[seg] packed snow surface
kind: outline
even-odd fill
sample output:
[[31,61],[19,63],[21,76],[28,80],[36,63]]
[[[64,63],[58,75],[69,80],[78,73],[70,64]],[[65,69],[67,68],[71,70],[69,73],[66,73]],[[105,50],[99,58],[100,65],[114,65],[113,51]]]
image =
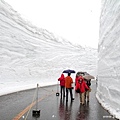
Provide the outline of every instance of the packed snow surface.
[[[33,25],[28,21],[22,19],[20,14],[19,14],[9,5],[4,1],[0,0],[0,86],[1,90],[0,91],[0,95],[1,95],[17,91],[26,89],[35,88],[38,83],[40,87],[41,86],[44,86],[49,85],[58,84],[58,79],[60,76],[63,70],[68,69],[73,69],[77,72],[78,71],[86,71],[92,75],[96,75],[97,55],[97,50],[92,48],[83,48],[83,47],[79,45],[77,46],[72,44],[66,40],[59,37],[58,37],[52,33],[45,29],[39,28]],[[72,74],[73,79],[75,78],[75,74]]]
[[115,117],[120,119],[120,1],[118,0],[102,0],[100,23],[100,35],[99,46],[98,53],[99,51],[98,58],[98,84],[97,93],[96,95],[101,104]]

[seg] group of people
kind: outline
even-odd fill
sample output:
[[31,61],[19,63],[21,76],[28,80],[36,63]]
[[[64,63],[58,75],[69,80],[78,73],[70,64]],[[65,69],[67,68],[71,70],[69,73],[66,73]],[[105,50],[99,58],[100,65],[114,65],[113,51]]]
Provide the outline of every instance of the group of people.
[[[91,87],[91,80],[87,80],[83,77],[82,73],[80,76],[76,76],[75,81],[75,91],[80,94],[80,104],[84,105],[85,104],[85,100],[87,100],[88,103],[89,101],[89,94],[91,90],[90,85]],[[66,97],[66,102],[68,102],[68,94],[70,91],[70,97],[72,102],[74,100],[72,91],[73,87],[72,88],[73,80],[71,76],[71,73],[67,73],[69,74],[65,77],[63,73],[62,73],[60,78],[58,78],[58,81],[60,81],[60,89],[61,99],[65,97]]]
[[68,92],[70,92],[71,101],[73,101],[74,100],[72,90],[72,86],[73,80],[70,75],[72,74],[70,73],[69,72],[67,77],[64,77],[64,74],[61,74],[61,77],[57,80],[60,81],[60,86],[61,100],[63,96],[64,98],[65,96],[65,88],[66,90],[66,102],[68,102]]

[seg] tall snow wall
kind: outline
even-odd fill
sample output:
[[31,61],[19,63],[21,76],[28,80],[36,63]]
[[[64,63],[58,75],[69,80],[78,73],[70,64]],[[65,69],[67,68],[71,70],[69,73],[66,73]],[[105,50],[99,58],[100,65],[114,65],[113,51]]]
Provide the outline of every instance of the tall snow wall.
[[[53,84],[57,84],[57,80],[60,75],[64,69],[73,69],[77,72],[78,71],[86,71],[91,74],[94,75],[96,74],[97,60],[97,50],[92,48],[83,48],[82,46],[78,45],[74,45],[72,44],[68,41],[57,36],[45,29],[39,28],[38,28],[27,21],[22,19],[20,14],[19,14],[14,10],[13,10],[11,6],[7,4],[4,0],[0,0],[0,85],[1,91],[0,89],[0,94],[3,94],[7,87],[9,93],[17,89],[15,89],[15,87],[21,89],[31,88],[39,82],[40,86]],[[14,88],[13,86],[14,83]]]
[[120,0],[102,0],[101,5],[100,27],[100,32],[98,52],[98,82],[97,93],[96,95],[100,103],[114,116],[111,117],[119,118],[120,120]]

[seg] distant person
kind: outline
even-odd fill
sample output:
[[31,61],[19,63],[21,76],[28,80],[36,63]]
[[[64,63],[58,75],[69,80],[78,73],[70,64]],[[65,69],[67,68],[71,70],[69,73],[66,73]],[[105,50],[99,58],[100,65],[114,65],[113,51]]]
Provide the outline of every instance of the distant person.
[[80,99],[80,104],[84,105],[85,103],[85,93],[86,89],[89,90],[89,88],[84,80],[84,79],[81,75],[78,79],[77,86],[78,87],[77,90],[79,87]]
[[96,86],[98,86],[98,74],[96,77]]
[[59,80],[57,81],[60,81],[60,88],[61,98],[62,100],[62,95],[64,99],[65,95],[65,79],[64,74],[61,74],[61,77],[57,79]]
[[89,89],[90,90],[86,90],[85,95],[85,101],[86,99],[88,103],[89,102],[89,98],[91,90],[90,85],[91,87],[91,79],[87,80],[85,78],[85,81]]
[[68,75],[65,79],[65,83],[66,91],[66,102],[68,102],[68,92],[70,92],[71,101],[73,101],[74,100],[72,92],[72,87],[73,79],[70,77],[71,73],[68,73]]

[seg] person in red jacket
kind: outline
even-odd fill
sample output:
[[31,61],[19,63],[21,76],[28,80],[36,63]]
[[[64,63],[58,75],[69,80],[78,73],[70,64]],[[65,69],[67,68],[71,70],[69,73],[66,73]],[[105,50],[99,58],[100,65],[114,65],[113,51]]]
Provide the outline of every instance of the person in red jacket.
[[61,77],[57,79],[59,80],[57,81],[60,81],[60,86],[61,98],[62,100],[62,96],[65,97],[65,79],[64,74],[61,74]]
[[77,93],[81,92],[77,89],[79,89],[78,82],[79,76],[76,76],[75,81],[75,90]]
[[77,85],[80,91],[80,102],[83,106],[85,103],[85,91],[88,90],[89,90],[89,88],[84,80],[84,79],[81,75],[78,79]]

